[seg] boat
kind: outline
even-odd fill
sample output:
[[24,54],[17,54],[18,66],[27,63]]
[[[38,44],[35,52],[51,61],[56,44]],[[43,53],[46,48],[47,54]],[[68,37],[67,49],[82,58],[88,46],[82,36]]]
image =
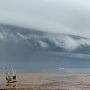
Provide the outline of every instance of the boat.
[[16,81],[16,70],[15,72],[12,68],[12,71],[13,75],[12,75],[8,72],[7,71],[6,78],[7,83],[15,83]]

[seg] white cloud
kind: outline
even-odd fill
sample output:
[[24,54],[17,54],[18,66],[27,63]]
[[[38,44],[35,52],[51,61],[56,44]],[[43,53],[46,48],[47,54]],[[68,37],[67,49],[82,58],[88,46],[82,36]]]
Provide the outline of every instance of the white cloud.
[[17,33],[18,36],[22,39],[28,39],[28,37],[20,33]]
[[5,40],[5,38],[3,34],[1,32],[0,34],[0,39]]
[[4,0],[0,0],[0,23],[5,23],[10,24],[17,25],[30,28],[31,27],[37,28],[38,29],[52,32],[67,33],[78,35],[84,36],[86,37],[90,37],[90,24],[89,26],[90,20],[90,2],[89,0],[85,1],[87,0],[37,0],[19,0],[7,0],[9,1]]
[[40,47],[47,48],[48,48],[48,44],[45,42],[41,40],[38,40],[38,43],[42,46]]
[[77,49],[77,48],[79,45],[77,41],[70,37],[65,37],[64,40],[64,48],[67,50],[72,50],[70,51]]

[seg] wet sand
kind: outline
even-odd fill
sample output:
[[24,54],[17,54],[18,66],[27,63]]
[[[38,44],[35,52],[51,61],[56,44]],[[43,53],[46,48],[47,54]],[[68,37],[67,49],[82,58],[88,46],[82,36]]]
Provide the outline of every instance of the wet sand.
[[9,88],[7,89],[0,89],[1,90],[67,90],[65,89],[43,89],[37,88],[39,89],[31,88]]
[[25,74],[21,73],[19,74],[17,74],[17,82],[15,83],[9,83],[11,84],[6,83],[5,79],[5,75],[4,74],[0,74],[0,88],[2,89],[9,90],[7,89],[11,90],[10,88],[14,88],[12,90],[33,90],[31,89],[40,90],[53,90],[51,89],[56,90],[56,89],[61,90],[90,90],[90,74],[68,74],[52,73],[23,73]]

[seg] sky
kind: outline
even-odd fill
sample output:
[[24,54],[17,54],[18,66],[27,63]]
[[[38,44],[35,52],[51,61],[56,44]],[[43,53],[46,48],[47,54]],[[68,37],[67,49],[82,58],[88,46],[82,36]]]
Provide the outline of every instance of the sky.
[[2,23],[16,25],[29,28],[33,28],[51,32],[58,33],[62,33],[78,35],[90,38],[90,0],[0,0],[0,23]]

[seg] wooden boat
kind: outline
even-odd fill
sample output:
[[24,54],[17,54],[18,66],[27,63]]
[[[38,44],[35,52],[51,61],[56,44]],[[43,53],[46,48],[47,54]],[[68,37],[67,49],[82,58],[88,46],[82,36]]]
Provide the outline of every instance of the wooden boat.
[[16,81],[16,70],[15,73],[12,69],[13,75],[11,76],[8,71],[8,74],[7,72],[6,79],[7,83],[15,83]]

